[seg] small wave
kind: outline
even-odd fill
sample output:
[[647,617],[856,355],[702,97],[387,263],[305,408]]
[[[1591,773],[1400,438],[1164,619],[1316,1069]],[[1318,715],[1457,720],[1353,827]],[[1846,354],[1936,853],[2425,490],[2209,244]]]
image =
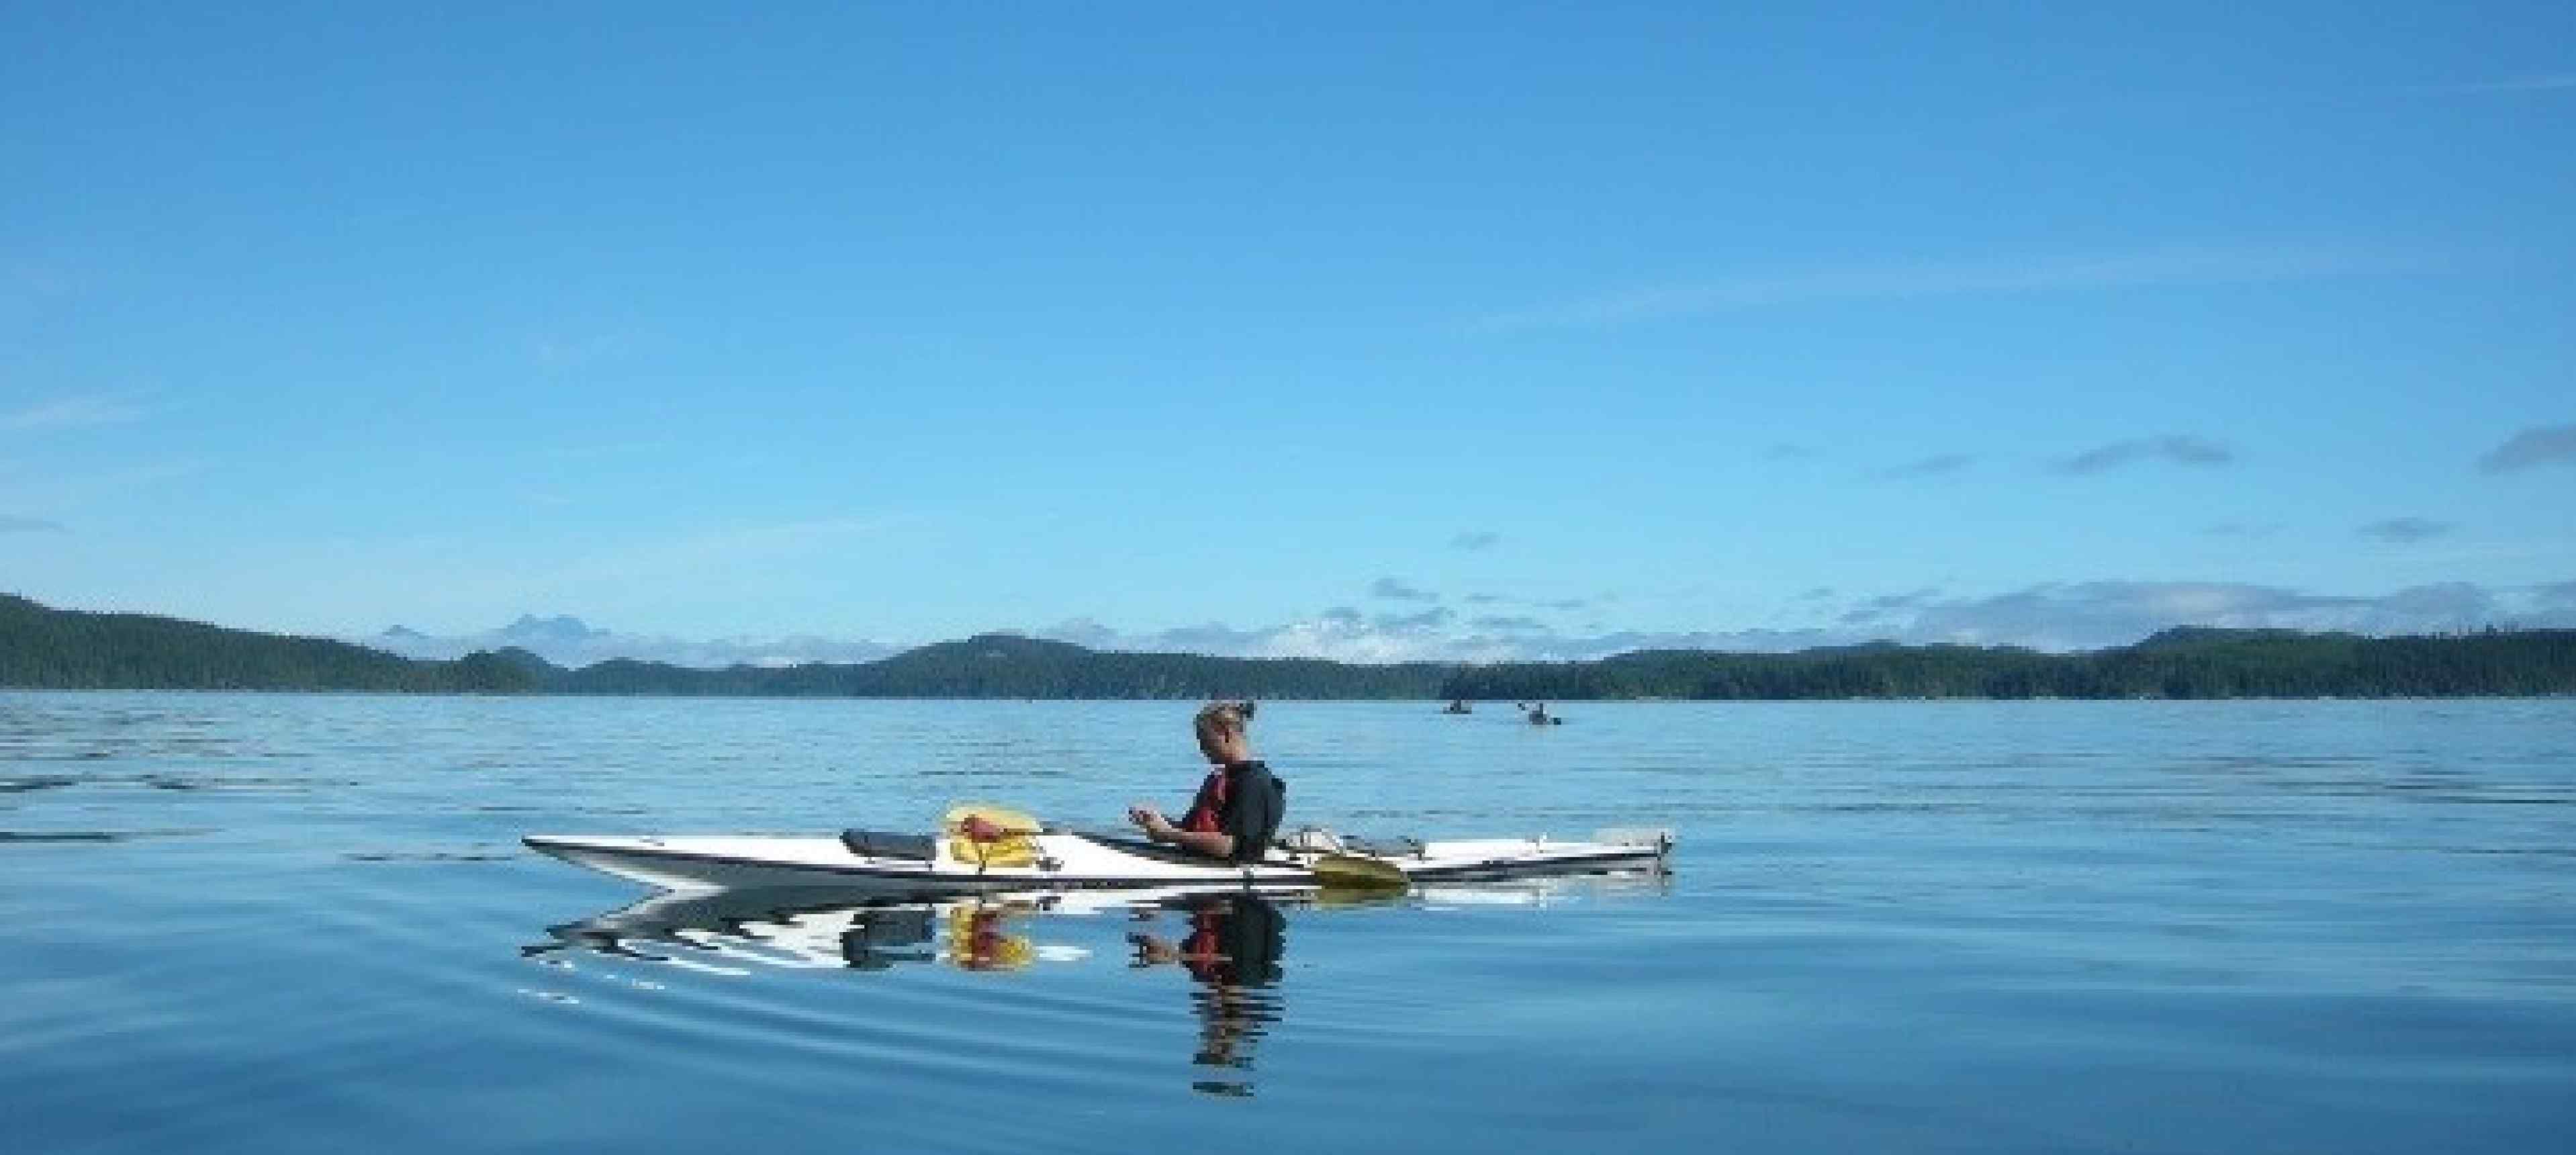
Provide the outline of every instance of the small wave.
[[343,856],[348,861],[378,863],[403,862],[494,862],[509,861],[520,856],[515,853],[505,852],[463,852],[432,851],[428,852],[352,852]]
[[78,784],[78,779],[64,777],[40,776],[39,777],[0,779],[0,794],[30,792],[40,790],[69,787]]
[[89,844],[116,843],[150,838],[183,836],[206,832],[201,830],[173,829],[169,830],[104,831],[14,831],[0,830],[0,844]]

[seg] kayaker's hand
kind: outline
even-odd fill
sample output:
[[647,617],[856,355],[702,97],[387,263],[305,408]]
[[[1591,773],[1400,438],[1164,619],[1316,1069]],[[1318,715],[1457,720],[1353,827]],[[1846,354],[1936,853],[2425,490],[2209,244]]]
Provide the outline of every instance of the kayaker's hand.
[[1132,932],[1126,937],[1136,952],[1130,967],[1144,967],[1172,961],[1178,957],[1178,952],[1167,942],[1155,936],[1139,932]]

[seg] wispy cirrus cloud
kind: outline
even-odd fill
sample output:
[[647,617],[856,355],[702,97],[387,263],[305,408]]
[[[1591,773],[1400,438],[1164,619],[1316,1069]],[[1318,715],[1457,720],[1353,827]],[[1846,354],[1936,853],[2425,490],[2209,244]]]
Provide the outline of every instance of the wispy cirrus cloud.
[[106,395],[90,395],[59,398],[0,414],[0,431],[32,431],[119,424],[141,419],[146,413],[141,406],[126,398]]
[[1456,617],[1451,611],[1443,607],[1432,607],[1412,614],[1394,615],[1381,615],[1371,619],[1372,627],[1381,630],[1402,632],[1432,630],[1449,624]]
[[1405,601],[1438,601],[1438,594],[1412,585],[1399,578],[1390,576],[1377,578],[1371,585],[1369,591],[1371,596],[1383,599]]
[[2234,451],[2224,444],[2194,436],[2178,434],[2118,441],[2096,447],[2054,462],[2050,468],[2055,472],[2068,475],[2091,475],[2142,462],[2160,461],[2189,466],[2215,466],[2231,464],[2237,459]]
[[1472,552],[1489,549],[1500,541],[1500,534],[1490,531],[1467,531],[1456,534],[1450,541],[1451,548]]
[[1873,476],[1888,480],[1922,479],[1950,475],[1964,471],[1976,462],[1975,455],[1959,453],[1943,453],[1875,471]]
[[2576,91],[2576,72],[2546,74],[2449,85],[2430,86],[2426,91],[2462,94],[2553,92],[2562,91]]
[[2510,473],[2541,465],[2576,465],[2576,424],[2538,427],[2523,430],[2480,457],[2478,464],[2481,471],[2492,474]]
[[0,515],[0,534],[19,533],[67,533],[67,527],[51,520],[13,515]]
[[1844,625],[1858,625],[1887,620],[1891,615],[1929,605],[1940,594],[1937,589],[1927,588],[1907,593],[1873,596],[1841,614],[1837,620]]
[[2384,519],[2367,523],[2359,527],[2357,532],[2364,536],[2387,542],[2402,544],[2424,541],[2449,533],[2457,528],[2457,524],[2410,516]]
[[1475,328],[1488,332],[1609,326],[1799,304],[1928,299],[1957,296],[2062,293],[2134,288],[2265,283],[2411,272],[2433,264],[2425,255],[2367,248],[2280,244],[2175,245],[2130,252],[1910,261],[1871,266],[1739,273],[1697,281],[1611,293],[1561,303],[1493,313],[1477,320]]

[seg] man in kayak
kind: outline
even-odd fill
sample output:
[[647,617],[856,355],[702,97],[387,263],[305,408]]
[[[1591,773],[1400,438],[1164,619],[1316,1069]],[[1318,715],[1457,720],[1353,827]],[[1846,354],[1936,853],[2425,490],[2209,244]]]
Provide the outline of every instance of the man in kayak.
[[1284,787],[1253,754],[1246,730],[1256,708],[1252,701],[1213,703],[1201,709],[1194,718],[1195,736],[1205,759],[1215,767],[1204,780],[1182,822],[1176,825],[1151,806],[1130,807],[1128,818],[1152,840],[1213,858],[1247,863],[1263,858],[1284,814]]

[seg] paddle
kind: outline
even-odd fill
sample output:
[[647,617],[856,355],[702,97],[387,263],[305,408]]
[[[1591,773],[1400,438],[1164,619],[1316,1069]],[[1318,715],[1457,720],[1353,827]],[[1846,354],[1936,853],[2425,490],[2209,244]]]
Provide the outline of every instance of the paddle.
[[1374,890],[1400,890],[1410,887],[1410,878],[1400,867],[1386,860],[1350,854],[1329,853],[1317,857],[1310,867],[1321,886],[1330,889]]

